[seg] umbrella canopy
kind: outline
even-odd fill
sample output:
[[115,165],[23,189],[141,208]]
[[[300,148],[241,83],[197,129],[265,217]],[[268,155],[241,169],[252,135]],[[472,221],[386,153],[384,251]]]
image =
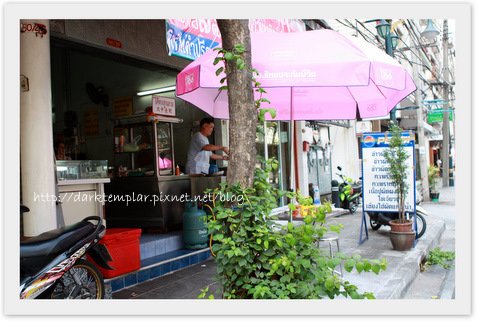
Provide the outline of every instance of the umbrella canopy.
[[[275,108],[277,112],[276,120],[324,120],[378,117],[387,115],[394,106],[416,89],[411,77],[400,64],[384,52],[363,40],[342,35],[332,30],[317,30],[308,32],[288,33],[251,33],[252,66],[259,72],[257,79],[267,92],[263,97],[267,98],[272,104],[262,103],[262,108]],[[176,93],[178,97],[195,105],[214,117],[228,119],[228,100],[226,91],[219,92],[220,81],[225,75],[216,76],[215,72],[221,65],[212,65],[218,52],[210,50],[189,65],[177,75]]]

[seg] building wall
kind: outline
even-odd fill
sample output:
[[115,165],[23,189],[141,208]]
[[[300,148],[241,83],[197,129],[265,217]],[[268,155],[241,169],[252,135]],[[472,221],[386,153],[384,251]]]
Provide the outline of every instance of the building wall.
[[[51,22],[52,34],[57,37],[61,37],[90,45],[144,60],[160,64],[180,70],[187,65],[190,61],[178,57],[168,56],[167,50],[165,24],[165,20],[55,20]],[[107,44],[107,39],[118,41],[121,43],[121,48],[117,48],[111,45]]]
[[[114,53],[120,55],[99,55],[94,51],[81,51],[57,41],[52,48],[52,92],[53,108],[55,112],[54,130],[57,137],[61,137],[65,126],[64,112],[74,112],[78,119],[78,150],[88,159],[113,159],[113,136],[112,132],[114,116],[112,110],[113,100],[124,97],[131,97],[133,113],[144,113],[145,108],[152,105],[152,96],[137,97],[136,92],[174,84],[176,73],[190,62],[186,59],[168,56],[165,35],[165,22],[158,20],[125,21],[105,20],[66,20],[51,22],[54,37],[71,41],[87,47]],[[174,124],[174,135],[177,140],[175,148],[176,162],[183,166],[186,162],[188,143],[195,128],[195,122],[206,116],[201,110],[182,100],[176,98],[176,117],[183,119],[183,123]],[[109,97],[107,107],[100,103],[94,104],[87,94],[85,86],[88,82],[97,87],[101,86]],[[92,109],[97,111],[99,132],[95,135],[85,135],[83,127],[85,112]],[[121,42],[122,48],[114,48],[106,44],[107,37]],[[139,65],[122,60],[122,55],[138,59]],[[166,97],[174,98],[174,92],[160,94]],[[141,63],[143,61],[154,63],[147,66]]]

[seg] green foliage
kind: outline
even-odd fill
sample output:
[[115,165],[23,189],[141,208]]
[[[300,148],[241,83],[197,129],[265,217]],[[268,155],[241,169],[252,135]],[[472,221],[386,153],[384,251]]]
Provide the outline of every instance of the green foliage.
[[436,190],[436,182],[437,178],[440,178],[440,170],[437,166],[429,165],[428,170],[428,177],[429,187],[431,191]]
[[391,136],[389,143],[389,147],[385,150],[383,154],[389,166],[389,174],[395,186],[396,192],[398,197],[399,219],[405,222],[405,197],[408,191],[409,187],[408,183],[406,181],[407,175],[407,171],[409,167],[406,161],[408,158],[408,154],[403,146],[402,133],[402,129],[395,123],[391,122],[389,129]]
[[[312,198],[303,196],[297,193],[281,191],[273,187],[269,182],[269,173],[278,169],[278,161],[271,159],[263,163],[263,169],[256,168],[253,188],[243,188],[238,185],[223,184],[212,192],[217,196],[237,196],[231,200],[217,198],[214,207],[214,216],[210,216],[208,224],[209,233],[213,234],[214,243],[212,248],[217,266],[217,275],[222,291],[222,299],[306,299],[333,298],[341,296],[357,299],[375,297],[370,293],[359,293],[358,288],[333,273],[334,268],[343,262],[346,271],[371,272],[377,274],[386,268],[386,260],[367,260],[357,256],[347,256],[338,253],[334,258],[330,258],[327,251],[320,251],[316,244],[327,231],[339,232],[341,225],[326,225],[326,212],[331,211],[330,205],[313,206],[304,219],[304,224],[296,225],[292,223],[282,226],[273,222],[276,218],[269,215],[273,208],[277,207],[277,200],[283,196],[297,199],[299,204],[307,206],[312,204]],[[203,298],[208,293],[204,289]],[[231,202],[235,199],[242,202]],[[289,206],[294,209],[294,205]]]
[[452,262],[455,258],[455,252],[449,251],[443,251],[438,247],[437,247],[430,251],[428,257],[427,256],[426,266],[437,265],[439,265],[448,270],[451,266],[451,264],[446,262]]

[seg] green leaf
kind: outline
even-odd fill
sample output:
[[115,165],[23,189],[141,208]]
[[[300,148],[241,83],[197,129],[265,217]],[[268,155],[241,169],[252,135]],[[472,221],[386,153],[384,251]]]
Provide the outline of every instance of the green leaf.
[[365,261],[364,264],[364,271],[368,272],[369,271],[373,268],[372,267],[371,263],[370,263],[367,261]]
[[221,61],[224,59],[221,57],[217,57],[214,59],[214,63],[212,64],[216,65]]
[[241,53],[245,52],[245,46],[242,44],[236,44],[234,47],[235,51],[240,54],[243,54]]
[[232,60],[234,57],[233,53],[230,52],[226,52],[224,55],[224,59],[228,61]]
[[347,272],[351,272],[352,271],[354,266],[355,266],[355,260],[351,259],[347,260],[344,264],[344,267]]
[[223,72],[224,68],[225,67],[221,67],[217,69],[216,72],[216,76],[218,76]]
[[260,116],[263,120],[266,113],[269,113],[272,119],[273,117],[273,120],[276,116],[276,110],[272,108],[261,108],[259,111],[259,118]]
[[329,291],[333,291],[335,289],[335,285],[333,277],[328,277],[325,282],[325,288]]
[[355,266],[356,269],[359,273],[363,271],[364,267],[363,263],[361,262],[357,262]]
[[244,60],[240,57],[239,56],[236,60],[236,65],[238,69],[242,69],[244,68],[241,68],[242,64],[244,65]]

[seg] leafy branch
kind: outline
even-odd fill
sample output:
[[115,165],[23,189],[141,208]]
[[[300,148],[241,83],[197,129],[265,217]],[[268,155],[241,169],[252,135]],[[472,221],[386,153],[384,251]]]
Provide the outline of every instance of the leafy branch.
[[[224,75],[219,81],[222,85],[219,89],[219,91],[227,90],[228,86],[226,83],[227,79],[226,75],[228,72],[228,66],[227,61],[235,61],[235,65],[238,70],[244,70],[246,65],[242,56],[245,52],[245,48],[243,44],[236,44],[231,51],[220,47],[213,49],[219,52],[213,63],[215,66],[221,62],[225,63],[216,70],[216,76]],[[276,110],[273,108],[261,108],[262,103],[272,103],[266,98],[262,96],[268,92],[261,86],[261,83],[255,78],[259,74],[257,70],[252,68],[249,72],[251,76],[253,90],[260,94],[258,99],[254,100],[255,105],[258,111],[258,121],[262,123],[265,121],[265,114],[269,113],[273,119],[276,117]]]
[[397,124],[392,122],[390,125],[389,130],[391,137],[389,141],[389,147],[384,151],[383,155],[390,167],[389,169],[389,173],[395,186],[396,194],[397,192],[399,211],[399,218],[401,221],[405,221],[405,198],[409,188],[409,186],[406,180],[407,176],[407,171],[409,167],[406,161],[409,157],[403,145],[402,134],[402,129]]
[[[269,183],[269,173],[278,170],[278,161],[271,159],[263,162],[263,167],[255,170],[254,184],[252,188],[243,188],[238,185],[223,184],[213,191],[214,195],[244,196],[235,200],[245,200],[235,203],[219,200],[215,200],[214,214],[209,217],[208,228],[215,242],[212,246],[212,251],[216,254],[217,278],[221,286],[222,298],[229,299],[288,299],[308,299],[333,298],[340,296],[351,298],[375,298],[370,292],[360,293],[357,287],[334,274],[334,268],[343,263],[345,271],[370,272],[377,274],[386,269],[386,260],[366,260],[357,255],[349,256],[340,253],[331,258],[328,252],[317,247],[319,240],[328,232],[339,232],[343,227],[339,225],[326,225],[326,213],[331,210],[328,204],[309,208],[302,225],[295,225],[291,222],[285,225],[280,225],[275,221],[279,218],[270,215],[272,210],[277,207],[277,200],[284,196],[296,199],[302,206],[312,206],[312,198],[295,193],[278,190]],[[207,297],[207,291],[203,290],[202,296]],[[295,205],[289,205],[290,209],[294,209]]]

